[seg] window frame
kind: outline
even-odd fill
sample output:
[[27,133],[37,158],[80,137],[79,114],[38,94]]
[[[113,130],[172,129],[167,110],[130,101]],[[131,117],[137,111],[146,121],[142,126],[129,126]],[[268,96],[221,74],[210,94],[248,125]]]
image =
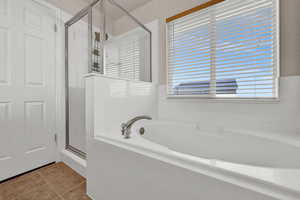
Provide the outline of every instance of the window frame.
[[[276,103],[280,102],[280,87],[281,83],[280,78],[281,80],[280,69],[281,69],[280,62],[281,64],[280,57],[280,13],[281,15],[280,8],[280,0],[274,0],[276,8],[276,26],[275,24],[276,30],[276,51],[274,57],[276,57],[277,61],[275,64],[277,78],[273,80],[275,81],[275,97],[219,97],[215,94],[201,95],[182,95],[170,94],[169,84],[169,72],[170,66],[168,57],[169,55],[169,48],[170,50],[168,39],[169,41],[168,23],[172,21],[189,15],[195,12],[201,12],[202,8],[198,10],[194,8],[203,6],[201,5],[191,9],[190,10],[194,10],[193,12],[185,11],[176,15],[165,20],[165,39],[166,51],[165,49],[166,57],[166,99],[188,99],[195,100],[195,99],[213,102],[234,102],[267,103]],[[216,3],[211,5],[204,8],[208,8],[215,5]],[[210,69],[214,68],[212,65]],[[210,1],[206,3],[210,4]],[[181,16],[179,15],[184,14]],[[170,19],[175,18],[176,19]]]

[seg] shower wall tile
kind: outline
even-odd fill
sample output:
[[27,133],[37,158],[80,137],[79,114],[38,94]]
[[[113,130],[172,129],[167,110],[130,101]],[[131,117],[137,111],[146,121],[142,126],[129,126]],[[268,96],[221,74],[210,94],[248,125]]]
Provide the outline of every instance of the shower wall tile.
[[87,132],[91,136],[100,132],[111,132],[116,131],[120,132],[120,125],[132,118],[139,115],[149,115],[156,119],[157,115],[157,88],[155,84],[146,82],[125,80],[105,77],[99,75],[87,77],[86,86],[86,104]]
[[196,123],[203,127],[218,127],[224,129],[252,132],[256,134],[266,134],[271,136],[275,135],[292,138],[298,138],[300,142],[300,128],[299,124],[300,118],[300,76],[294,76],[292,77],[280,77],[280,99],[276,101],[246,101],[240,100],[236,101],[228,100],[191,99],[168,99],[166,93],[166,85],[159,86],[159,97],[158,116],[160,120],[166,120]]

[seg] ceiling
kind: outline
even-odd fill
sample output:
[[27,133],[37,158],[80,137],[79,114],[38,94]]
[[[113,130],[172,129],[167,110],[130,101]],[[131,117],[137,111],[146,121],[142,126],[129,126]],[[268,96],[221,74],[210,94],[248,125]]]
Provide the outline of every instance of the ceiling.
[[[113,0],[120,5],[128,11],[132,11],[137,8],[151,1],[152,0]],[[108,6],[108,8],[109,12],[108,12],[110,16],[116,19],[116,18],[120,18],[120,17],[125,14],[121,12],[117,9],[114,9],[110,7],[112,6]],[[88,2],[90,3],[94,0],[83,0]]]
[[131,11],[151,1],[152,0],[113,0],[117,3],[129,11]]

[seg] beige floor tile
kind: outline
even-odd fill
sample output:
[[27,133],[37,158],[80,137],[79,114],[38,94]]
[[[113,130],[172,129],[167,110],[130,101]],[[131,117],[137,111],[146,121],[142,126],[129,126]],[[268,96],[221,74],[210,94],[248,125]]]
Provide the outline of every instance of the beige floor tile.
[[37,186],[45,184],[45,182],[39,174],[35,172],[32,172],[27,174],[8,181],[1,184],[0,185],[0,200],[9,200],[13,199],[13,200],[21,196],[29,191],[33,188],[37,187]]
[[63,195],[64,199],[67,200],[91,200],[91,198],[89,198],[86,194],[86,183],[82,183],[82,184],[68,192]]
[[14,200],[63,200],[52,190],[51,189],[47,184],[41,184],[43,185],[36,186],[26,193],[25,193],[20,196],[19,196]]
[[61,195],[67,192],[85,181],[85,178],[84,178],[78,174],[73,170],[63,163],[57,163],[57,164],[43,168],[42,168],[39,172],[49,185],[54,189],[56,193]]
[[83,177],[78,174],[73,170],[63,163],[58,163],[56,164],[50,165],[18,177],[5,182],[0,184],[0,200],[91,200],[86,194],[86,181]]

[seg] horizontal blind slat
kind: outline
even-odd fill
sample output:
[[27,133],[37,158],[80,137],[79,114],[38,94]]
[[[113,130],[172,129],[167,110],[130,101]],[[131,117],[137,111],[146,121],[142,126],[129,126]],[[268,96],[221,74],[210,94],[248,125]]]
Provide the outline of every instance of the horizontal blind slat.
[[[247,74],[243,74],[245,75],[247,76],[236,76],[233,78],[238,79],[253,78],[266,77],[264,78],[270,77],[274,77],[274,74],[273,76],[272,71],[269,71],[269,75],[257,75],[257,73],[254,73],[254,75],[251,75],[251,73]],[[200,80],[198,79],[203,80],[208,79],[211,77],[209,76],[199,76],[191,77],[192,76],[184,78],[185,81],[194,80]],[[182,82],[182,78],[179,78],[169,77],[169,82],[172,82],[177,80],[178,81]],[[217,79],[211,79],[211,81],[215,81]],[[224,76],[220,77],[221,78]],[[265,71],[264,73],[266,73]]]
[[[219,45],[217,46],[217,50],[221,51],[222,50],[228,50],[237,51],[238,49],[241,50],[247,50],[247,48],[249,48],[256,49],[252,47],[258,47],[257,40],[258,39],[265,39],[270,37],[266,36],[265,37],[255,38],[256,39],[251,39],[240,41],[240,42],[235,44],[235,46],[231,46],[228,44]],[[200,48],[196,46],[194,45],[196,44],[192,44],[189,46],[187,46],[183,48],[171,48],[169,52],[172,53],[178,52],[179,50],[182,51],[186,50],[185,54],[186,53],[193,52],[196,50],[197,51],[203,50],[203,51],[207,50],[206,51],[210,50],[210,48],[207,44],[206,48]],[[259,46],[262,47],[272,41],[272,39],[268,39],[270,40],[263,40],[264,43],[261,42]],[[276,47],[275,43],[272,47]]]

